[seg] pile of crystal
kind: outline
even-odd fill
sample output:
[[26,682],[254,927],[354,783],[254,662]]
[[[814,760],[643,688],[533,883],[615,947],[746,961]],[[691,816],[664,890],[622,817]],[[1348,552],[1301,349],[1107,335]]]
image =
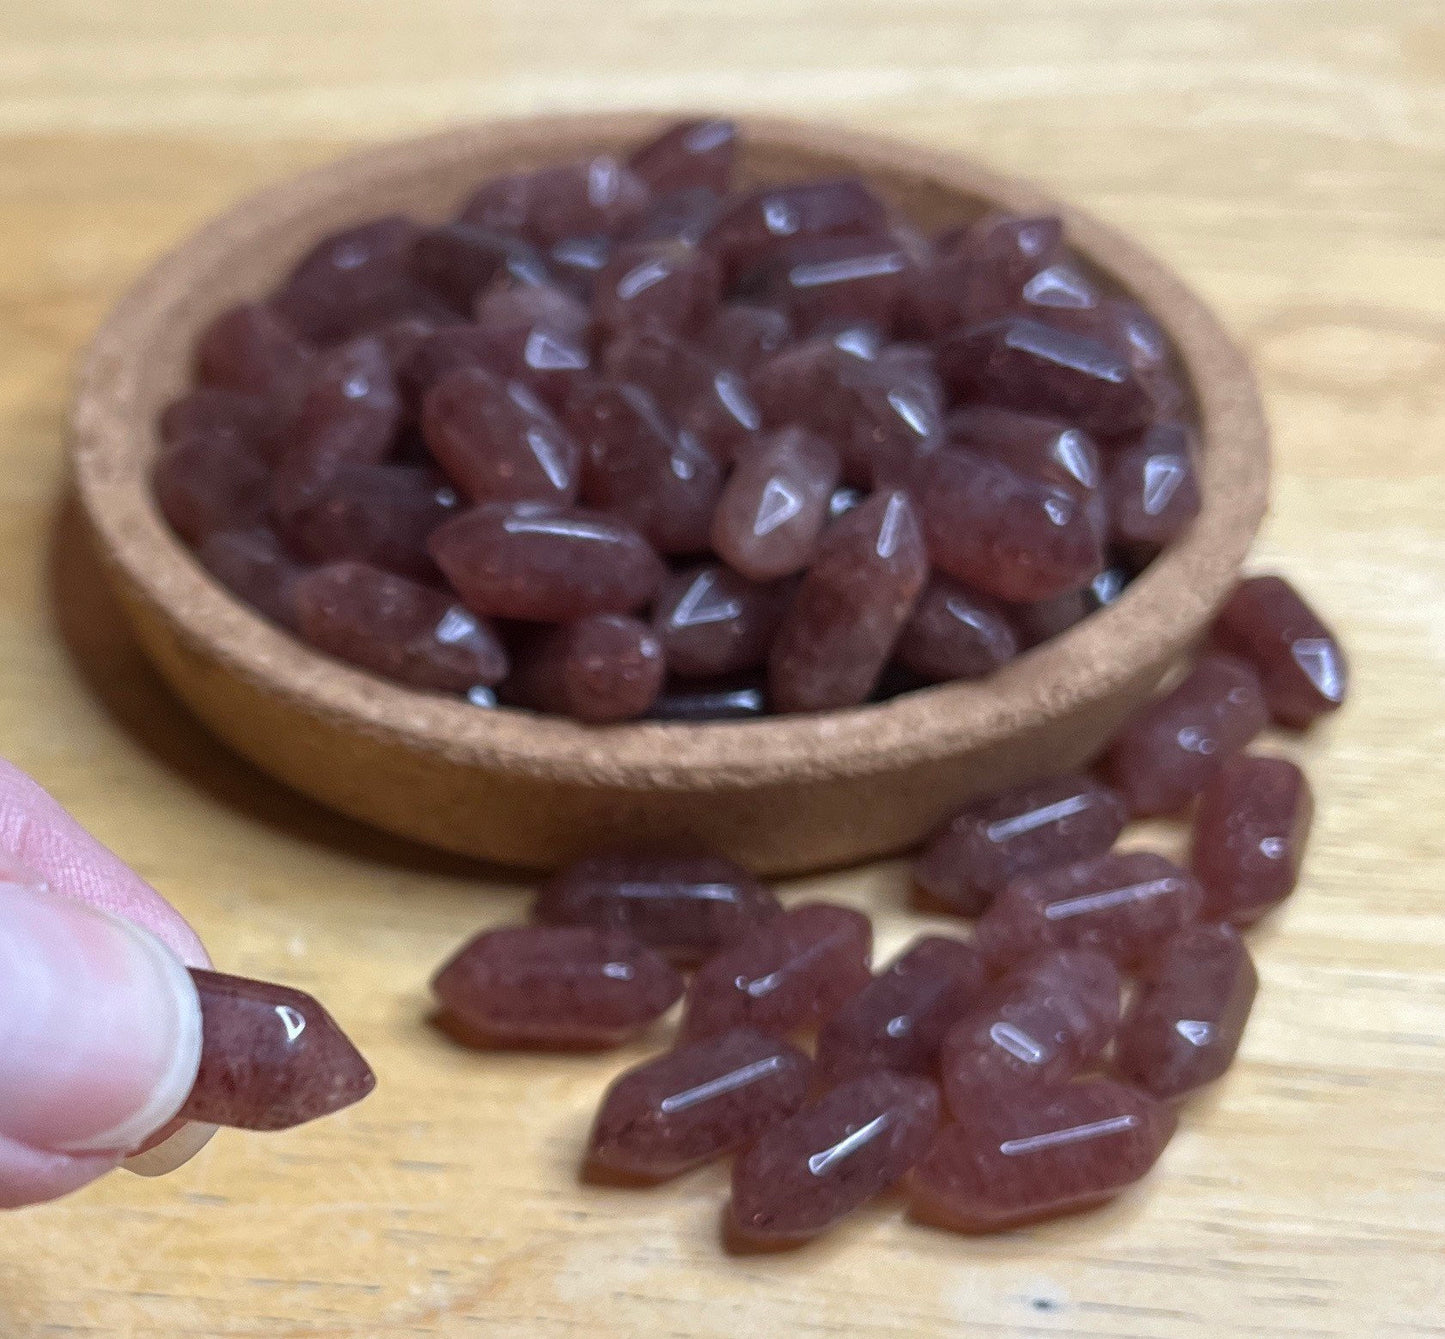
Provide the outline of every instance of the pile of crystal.
[[263,614],[322,652],[409,687],[605,723],[643,717],[703,720],[843,708],[932,683],[982,677],[1106,603],[1197,514],[1196,435],[1172,348],[1150,315],[1067,248],[1058,218],[985,214],[928,236],[856,176],[734,188],[735,126],[707,120],[677,125],[624,159],[603,155],[484,182],[450,223],[387,215],[320,240],[272,294],[222,312],[198,338],[194,385],[163,413],[154,483],[161,511],[214,577]]
[[[1243,1036],[1258,980],[1242,931],[1281,904],[1295,888],[1313,813],[1309,785],[1293,761],[1248,749],[1270,722],[1295,730],[1342,703],[1347,672],[1339,644],[1293,589],[1275,576],[1243,581],[1218,617],[1212,648],[1123,727],[1093,771],[1042,779],[974,802],[945,822],[917,856],[912,873],[921,900],[973,922],[955,934],[925,934],[875,969],[870,919],[856,909],[820,902],[784,907],[753,875],[721,856],[641,854],[587,858],[559,872],[538,892],[533,925],[489,930],[463,946],[433,983],[455,1032],[486,1046],[597,1050],[645,1037],[679,999],[683,1008],[670,1049],[620,1074],[604,1092],[583,1159],[587,1180],[655,1185],[709,1162],[734,1157],[724,1239],[736,1250],[778,1249],[804,1243],[898,1184],[916,1220],[967,1233],[995,1231],[1101,1205],[1147,1174],[1172,1138],[1181,1102],[1228,1070]],[[1188,864],[1117,842],[1132,818],[1168,818],[1187,831]]]

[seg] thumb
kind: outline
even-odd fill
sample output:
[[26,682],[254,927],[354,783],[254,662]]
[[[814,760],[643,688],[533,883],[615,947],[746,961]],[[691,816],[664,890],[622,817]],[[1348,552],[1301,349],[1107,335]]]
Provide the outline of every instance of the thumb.
[[201,1051],[201,1015],[195,987],[183,963],[153,935],[130,922],[42,888],[0,882],[0,1187],[5,1184],[6,1147],[13,1157],[71,1155],[58,1161],[89,1163],[108,1154],[110,1163],[140,1146],[178,1112],[195,1081]]

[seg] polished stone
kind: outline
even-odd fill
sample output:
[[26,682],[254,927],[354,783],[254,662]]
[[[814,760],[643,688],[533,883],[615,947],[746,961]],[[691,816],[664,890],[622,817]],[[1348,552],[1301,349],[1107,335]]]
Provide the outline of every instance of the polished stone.
[[518,233],[537,245],[549,247],[565,238],[621,234],[641,218],[651,201],[651,192],[645,180],[611,155],[599,154],[578,162],[494,179],[486,183],[466,202],[458,221],[504,232]]
[[729,202],[703,242],[722,257],[732,278],[758,268],[791,239],[833,235],[882,234],[887,224],[887,209],[862,181],[854,177],[836,178],[762,187]]
[[198,547],[197,556],[202,565],[225,587],[274,623],[294,631],[296,621],[295,584],[304,569],[286,549],[272,530],[260,525],[244,529],[213,531]]
[[733,121],[722,119],[701,119],[678,122],[632,152],[627,161],[629,168],[659,196],[678,191],[702,188],[721,196],[731,190],[733,169],[738,146],[738,128]]
[[1198,449],[1195,431],[1175,421],[1153,424],[1137,444],[1111,455],[1106,486],[1109,511],[1111,541],[1146,560],[1177,538],[1200,512],[1201,498],[1193,464]]
[[646,716],[661,690],[666,668],[661,643],[648,623],[621,613],[593,613],[544,633],[517,652],[514,674],[507,686],[512,700],[535,710],[568,716],[588,724],[601,725]]
[[1102,486],[1104,474],[1097,446],[1088,435],[1062,419],[982,405],[968,405],[949,414],[944,429],[951,444],[997,459],[1023,474],[1087,495]]
[[972,591],[947,576],[932,574],[898,641],[895,654],[900,662],[927,682],[983,678],[1013,658],[1019,650],[1018,637],[1000,602]]
[[542,253],[516,236],[455,221],[427,229],[418,234],[411,248],[410,261],[414,275],[458,312],[469,317],[479,294],[500,275],[520,285],[541,285],[549,282],[549,269]]
[[711,678],[763,666],[785,604],[786,590],[781,586],[760,585],[719,564],[708,564],[671,575],[658,593],[652,622],[664,652],[669,672],[686,678]]
[[596,324],[606,338],[626,332],[657,329],[676,334],[691,335],[702,329],[720,300],[721,278],[717,261],[710,253],[679,240],[628,243],[616,249],[597,276],[591,307]]
[[217,435],[194,433],[179,438],[163,449],[152,471],[152,482],[160,510],[172,527],[192,545],[198,545],[214,532],[249,528],[262,522],[266,515],[272,478],[265,462],[253,448]]
[[203,329],[196,344],[196,381],[203,386],[222,388],[284,405],[294,403],[305,381],[311,352],[294,331],[271,307],[261,303],[243,303],[222,312]]

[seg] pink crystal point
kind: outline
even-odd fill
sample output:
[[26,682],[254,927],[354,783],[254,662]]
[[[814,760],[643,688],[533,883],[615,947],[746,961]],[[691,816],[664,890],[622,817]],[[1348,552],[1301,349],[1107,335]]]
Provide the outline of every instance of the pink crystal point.
[[801,1108],[807,1093],[811,1065],[804,1053],[789,1043],[751,1029],[739,1028],[671,1051],[622,1073],[607,1090],[592,1128],[588,1149],[588,1171],[643,1181],[660,1181],[753,1143],[764,1132]]
[[610,337],[626,331],[653,329],[689,335],[704,326],[719,302],[721,281],[717,260],[709,253],[676,239],[629,243],[616,249],[598,274],[593,295],[593,314],[600,330]]
[[1195,877],[1159,854],[1143,851],[1102,855],[1051,868],[1023,873],[1009,882],[977,924],[975,942],[991,963],[1004,966],[1045,947],[1093,949],[1126,966],[1139,962],[1180,927],[1196,919],[1204,894]]
[[929,580],[896,646],[897,660],[928,682],[982,678],[1013,658],[1019,650],[1017,635],[999,604],[987,596],[977,594],[951,578],[934,573]]
[[478,295],[500,276],[519,284],[542,285],[548,283],[548,269],[540,253],[528,243],[512,235],[455,221],[420,232],[411,249],[411,269],[418,279],[461,314],[471,315]]
[[887,208],[855,177],[765,186],[728,204],[704,240],[704,244],[723,258],[730,274],[735,277],[757,268],[791,239],[832,235],[881,234],[887,227]]
[[250,445],[225,436],[197,433],[184,436],[164,448],[153,470],[152,480],[160,510],[172,527],[189,543],[196,546],[214,532],[247,528],[260,523],[266,514],[270,475],[265,462]]
[[1051,215],[1025,216],[991,213],[978,220],[965,232],[960,250],[969,260],[962,292],[962,316],[974,321],[1007,314],[1025,301],[1024,293],[1030,281],[1049,268],[1066,262],[1062,220]]
[[974,1110],[969,1120],[943,1129],[911,1177],[912,1213],[922,1221],[964,1232],[993,1231],[1102,1204],[1151,1170],[1175,1129],[1176,1117],[1172,1109],[1134,1088],[1106,1079],[1093,1080],[999,1095],[995,1101]]
[[611,155],[597,155],[579,162],[493,180],[485,184],[465,206],[458,221],[499,231],[519,233],[537,245],[549,247],[566,238],[620,234],[636,223],[650,205],[651,193],[643,179]]
[[690,1040],[715,1034],[736,1026],[750,1026],[775,1034],[817,1024],[868,983],[872,932],[868,917],[848,908],[822,902],[798,907],[759,926],[703,964],[689,986],[681,1035]]
[[598,513],[575,509],[544,509],[527,505],[483,504],[451,519],[431,535],[430,552],[464,602],[476,612],[488,616],[548,622],[566,621],[597,612],[628,612],[649,602],[660,585],[666,569],[643,537],[625,522]]
[[914,861],[914,882],[934,899],[965,915],[979,915],[1012,878],[1031,870],[1055,866],[1107,851],[1123,829],[1128,815],[1118,793],[1085,774],[1070,774],[1014,787],[967,806],[941,828]]
[[254,1130],[280,1130],[328,1115],[361,1100],[375,1087],[375,1077],[364,1059],[319,1003],[305,993],[276,984],[192,968],[191,973],[199,995],[202,1015],[202,1055],[196,1081],[178,1118]]
[[296,623],[295,586],[304,569],[285,549],[275,534],[263,525],[247,529],[218,531],[209,534],[197,550],[198,561],[224,586],[265,616],[283,627],[294,629]]
[[1173,689],[1144,708],[1122,727],[1105,756],[1103,767],[1136,816],[1172,813],[1192,799],[1227,758],[1244,747],[1266,725],[1268,714],[1258,676],[1248,664],[1231,656],[1211,655],[1201,659],[1190,674]]
[[720,855],[619,853],[579,859],[550,878],[539,890],[533,911],[542,920],[558,923],[575,923],[628,931],[640,940],[680,961],[699,961],[742,939],[751,930],[781,913],[776,896],[740,865]]
[[223,388],[285,405],[294,403],[305,377],[311,353],[292,329],[273,309],[261,303],[244,303],[224,311],[209,324],[198,338],[196,353],[196,380],[203,386]]
[[460,949],[437,973],[431,987],[447,1013],[482,1045],[560,1049],[599,1049],[614,1046],[651,1024],[682,995],[682,979],[663,957],[623,932],[578,926],[504,928],[480,934]]
[[880,235],[805,237],[782,246],[773,260],[766,283],[768,299],[789,313],[797,329],[807,331],[855,322],[867,322],[883,330],[892,329],[901,303],[913,282],[911,258],[892,236]]
[[1346,696],[1348,676],[1347,663],[1338,640],[1292,586],[1279,576],[1254,577],[1241,582],[1223,608],[1214,627],[1214,637],[1223,648],[1249,661],[1258,670],[1271,715],[1281,724],[1302,729],[1319,716],[1338,708]]
[[1313,801],[1307,778],[1293,762],[1280,758],[1239,754],[1225,763],[1203,789],[1195,817],[1191,864],[1204,889],[1203,918],[1249,925],[1283,901],[1296,886],[1313,815]]
[[986,970],[982,957],[967,943],[941,936],[921,936],[825,1022],[818,1035],[817,1062],[819,1076],[829,1087],[877,1068],[931,1076],[944,1035],[984,988]]
[[947,1104],[955,1119],[969,1121],[976,1108],[1013,1089],[1064,1082],[1100,1061],[1119,1024],[1121,983],[1117,970],[1107,958],[1088,950],[1050,950],[1024,959],[953,1024],[942,1041],[939,1062]]
[[699,553],[707,549],[709,524],[723,483],[719,462],[690,433],[678,431],[662,413],[654,397],[637,385],[598,382],[579,388],[568,401],[567,420],[582,448],[584,461],[583,496],[589,506],[603,508],[631,522],[660,553]]
[[1192,461],[1197,451],[1192,430],[1179,423],[1154,423],[1138,444],[1112,456],[1106,485],[1112,541],[1147,559],[1175,539],[1199,513],[1201,501]]
[[930,558],[939,569],[978,590],[1008,601],[1030,602],[1044,599],[1083,587],[1104,566],[1104,523],[1100,509],[1076,490],[1024,475],[1005,463],[969,451],[946,449],[924,455],[917,463],[913,478],[914,493],[920,500]]
[[429,587],[357,562],[337,562],[310,571],[296,581],[293,594],[298,634],[320,650],[411,686],[462,693],[472,686],[497,684],[508,671],[507,655],[489,627],[449,596]]
[[773,307],[739,302],[727,302],[718,308],[701,338],[703,347],[724,366],[748,373],[768,358],[781,351],[793,338],[791,322],[787,314]]
[[671,673],[692,678],[721,676],[763,665],[783,608],[783,592],[779,587],[760,585],[717,563],[673,574],[664,584],[655,602],[653,623]]
[[565,715],[588,724],[605,724],[642,717],[650,710],[661,689],[666,667],[660,642],[649,625],[628,615],[597,613],[551,630],[519,652],[515,672],[507,686],[512,699],[535,710]]
[[563,507],[576,500],[581,478],[582,454],[575,441],[536,396],[520,381],[504,381],[479,368],[466,368],[446,375],[428,390],[422,404],[422,432],[433,457],[461,491],[475,502],[547,502]]
[[941,372],[956,395],[1011,409],[1059,416],[1091,434],[1113,438],[1144,426],[1157,410],[1153,398],[1128,359],[1100,341],[1027,317],[1009,316],[960,330],[944,339],[939,352]]
[[951,444],[1001,461],[1022,474],[1086,495],[1101,486],[1104,477],[1097,447],[1087,435],[1064,420],[982,405],[969,405],[950,413],[944,426]]
[[1257,973],[1238,931],[1228,925],[1187,926],[1169,939],[1143,969],[1142,982],[1119,1031],[1114,1064],[1118,1074],[1158,1098],[1174,1098],[1221,1076],[1232,1062],[1244,1031],[1258,984]]
[[738,142],[738,127],[730,120],[707,119],[678,122],[635,150],[627,160],[629,168],[659,196],[673,192],[701,188],[720,196],[730,189]]
[[830,526],[814,560],[784,616],[768,661],[771,705],[778,711],[810,711],[852,706],[865,700],[873,689],[927,579],[927,562],[914,508],[905,492],[880,492]]
[[837,453],[825,440],[793,426],[763,438],[742,454],[720,497],[711,523],[713,549],[738,572],[754,581],[765,582],[803,570],[811,560],[827,516],[828,502],[838,482],[840,469]]
[[775,1249],[795,1246],[811,1239],[897,1181],[924,1155],[937,1128],[939,1115],[938,1093],[931,1081],[879,1070],[833,1088],[815,1103],[768,1130],[734,1165],[727,1224],[730,1244],[748,1249]]

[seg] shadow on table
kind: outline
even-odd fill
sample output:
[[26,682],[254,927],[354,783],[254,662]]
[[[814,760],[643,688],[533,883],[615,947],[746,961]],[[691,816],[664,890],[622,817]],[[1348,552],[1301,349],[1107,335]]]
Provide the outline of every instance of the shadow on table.
[[476,861],[438,851],[376,830],[329,810],[270,778],[212,736],[164,683],[135,640],[105,574],[86,520],[73,493],[68,490],[57,508],[51,529],[47,569],[52,613],[58,634],[80,676],[120,727],[148,753],[210,797],[287,836],[315,843],[360,860],[418,873],[514,881],[516,875]]

